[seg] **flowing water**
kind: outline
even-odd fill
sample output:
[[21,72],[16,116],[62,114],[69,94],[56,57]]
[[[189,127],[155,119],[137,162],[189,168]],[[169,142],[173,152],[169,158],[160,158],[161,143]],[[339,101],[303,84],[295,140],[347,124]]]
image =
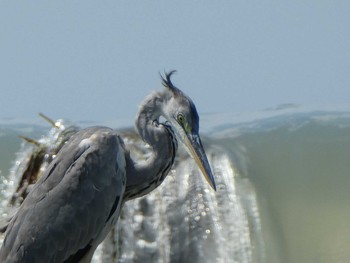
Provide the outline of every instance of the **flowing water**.
[[[146,197],[130,201],[125,204],[118,224],[98,250],[93,260],[97,262],[277,262],[350,262],[350,251],[347,246],[350,242],[350,111],[312,111],[291,109],[271,111],[252,116],[208,115],[203,118],[202,126],[206,125],[202,137],[217,183],[217,192],[213,192],[204,180],[191,158],[180,148],[173,169],[161,186]],[[7,121],[0,126],[0,148],[1,204],[0,211],[3,218],[13,210],[7,205],[10,197],[16,186],[25,163],[34,147],[20,141],[16,136],[21,135],[54,143],[56,133],[42,125],[30,123],[19,124]],[[134,148],[135,159],[140,154],[147,153],[147,149],[131,129],[124,129],[125,142]]]

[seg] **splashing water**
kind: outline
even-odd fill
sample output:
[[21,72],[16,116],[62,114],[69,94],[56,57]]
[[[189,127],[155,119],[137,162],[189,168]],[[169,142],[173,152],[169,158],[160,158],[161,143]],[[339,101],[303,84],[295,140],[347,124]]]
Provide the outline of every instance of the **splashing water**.
[[[253,188],[246,179],[239,179],[227,154],[223,151],[214,150],[214,146],[208,152],[211,165],[216,176],[217,192],[212,191],[203,179],[193,161],[182,152],[176,161],[174,168],[162,185],[146,197],[134,200],[126,203],[114,239],[118,245],[120,258],[119,262],[258,262],[263,256],[262,240],[254,240],[253,237],[261,237],[260,225],[256,199]],[[244,187],[244,198],[236,189]]]

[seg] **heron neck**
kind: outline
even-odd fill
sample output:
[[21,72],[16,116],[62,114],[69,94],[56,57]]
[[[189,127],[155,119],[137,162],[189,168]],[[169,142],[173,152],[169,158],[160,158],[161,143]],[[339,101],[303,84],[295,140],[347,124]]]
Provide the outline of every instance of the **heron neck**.
[[136,122],[136,127],[141,137],[151,148],[151,154],[147,159],[136,162],[129,156],[127,159],[127,182],[124,196],[124,200],[128,200],[145,195],[152,191],[161,184],[169,172],[174,161],[177,147],[177,142],[171,128],[163,124],[159,123],[159,118],[161,114],[161,106],[163,102],[159,93],[155,93],[142,104]]

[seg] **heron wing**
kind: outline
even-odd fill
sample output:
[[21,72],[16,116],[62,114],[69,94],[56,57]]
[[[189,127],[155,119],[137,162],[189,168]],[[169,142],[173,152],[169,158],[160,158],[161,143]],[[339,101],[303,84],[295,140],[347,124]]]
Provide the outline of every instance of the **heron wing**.
[[76,262],[86,254],[91,248],[95,249],[98,244],[103,240],[119,215],[125,186],[125,155],[119,138],[112,129],[100,127],[96,127],[83,130],[74,135],[62,148],[43,175],[38,181],[13,218],[6,232],[6,236],[0,252],[0,262],[61,262],[73,260]]

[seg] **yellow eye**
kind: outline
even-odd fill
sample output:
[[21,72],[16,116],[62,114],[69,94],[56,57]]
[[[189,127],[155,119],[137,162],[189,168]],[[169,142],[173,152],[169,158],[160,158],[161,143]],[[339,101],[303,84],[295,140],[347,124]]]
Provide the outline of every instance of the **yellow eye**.
[[181,113],[177,115],[177,120],[179,123],[180,124],[184,124],[184,117]]

